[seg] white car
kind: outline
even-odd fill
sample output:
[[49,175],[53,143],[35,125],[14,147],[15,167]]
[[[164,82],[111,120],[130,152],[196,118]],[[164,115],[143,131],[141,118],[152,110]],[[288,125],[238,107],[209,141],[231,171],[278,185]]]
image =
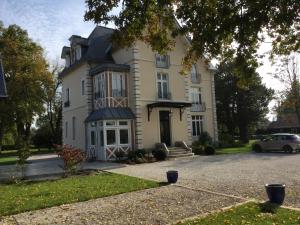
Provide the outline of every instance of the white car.
[[278,134],[273,134],[264,140],[255,142],[252,146],[252,148],[255,152],[272,151],[282,151],[291,153],[293,152],[300,151],[300,138],[299,136],[295,134],[285,133],[276,133]]

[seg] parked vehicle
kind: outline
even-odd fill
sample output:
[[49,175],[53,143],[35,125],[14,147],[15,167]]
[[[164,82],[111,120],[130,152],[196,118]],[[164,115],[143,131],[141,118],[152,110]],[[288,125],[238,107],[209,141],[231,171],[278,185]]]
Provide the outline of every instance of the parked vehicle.
[[266,138],[260,141],[253,143],[252,147],[253,151],[257,152],[270,151],[282,151],[291,153],[293,152],[300,151],[300,138],[299,136],[295,134],[285,133],[276,133],[278,134],[274,134],[270,135]]

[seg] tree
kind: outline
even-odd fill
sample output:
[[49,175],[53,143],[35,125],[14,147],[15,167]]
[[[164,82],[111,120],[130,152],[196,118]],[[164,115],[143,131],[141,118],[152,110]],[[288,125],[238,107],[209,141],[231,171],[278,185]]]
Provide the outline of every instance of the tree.
[[[240,76],[250,76],[243,71],[248,64],[249,56],[255,55],[259,45],[264,39],[265,34],[272,38],[273,50],[274,53],[286,54],[290,52],[299,50],[300,44],[300,0],[262,0],[258,1],[248,0],[204,0],[196,1],[184,0],[180,1],[176,0],[144,0],[140,1],[134,0],[86,0],[87,11],[84,16],[85,20],[91,20],[97,23],[102,23],[106,24],[112,22],[115,26],[118,32],[115,32],[114,39],[120,46],[129,46],[138,40],[142,40],[151,46],[153,50],[161,53],[172,49],[174,45],[173,37],[179,35],[185,35],[191,38],[191,43],[183,60],[184,68],[182,73],[188,73],[192,64],[199,58],[205,55],[209,58],[217,57],[223,54],[224,49],[232,51],[240,62],[236,65]],[[122,5],[120,12],[116,15],[111,12]],[[180,22],[181,26],[174,22],[174,17]]]
[[281,92],[279,104],[276,110],[278,115],[290,113],[296,113],[299,123],[300,121],[300,54],[294,53],[293,54],[280,58],[277,64],[277,71],[273,74],[275,78],[279,79],[279,81],[285,85],[285,90]]
[[236,130],[238,130],[241,141],[248,142],[248,132],[250,128],[260,123],[258,122],[264,119],[268,111],[268,105],[272,98],[274,93],[272,89],[268,89],[263,85],[259,74],[253,71],[252,77],[250,83],[245,87],[239,85],[241,78],[237,75],[236,70],[237,59],[233,59],[230,61],[224,61],[220,63],[216,77],[216,91],[217,113],[218,123],[221,128],[224,127],[222,130],[229,133],[233,137]]
[[1,102],[0,113],[0,122],[6,121],[10,125],[15,123],[17,134],[16,143],[21,146],[20,155],[21,157],[29,155],[21,150],[28,150],[30,134],[30,128],[35,117],[43,112],[46,95],[45,88],[52,85],[53,81],[52,77],[48,70],[48,66],[46,61],[43,56],[43,49],[29,38],[27,32],[16,25],[12,25],[6,28],[1,27],[0,40],[0,52],[2,56],[3,63],[5,74],[7,89],[9,95],[5,102]]
[[62,144],[62,106],[61,85],[61,81],[58,76],[62,69],[57,61],[52,67],[50,71],[53,77],[54,82],[49,85],[45,87],[46,94],[45,99],[45,113],[39,116],[38,121],[37,119],[37,124],[39,128],[36,134],[41,137],[50,139],[43,144],[48,144],[47,148],[52,144]]

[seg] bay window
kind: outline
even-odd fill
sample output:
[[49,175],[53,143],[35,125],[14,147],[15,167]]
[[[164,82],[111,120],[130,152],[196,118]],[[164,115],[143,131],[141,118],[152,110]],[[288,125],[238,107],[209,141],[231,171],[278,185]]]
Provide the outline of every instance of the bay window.
[[125,97],[126,94],[125,89],[125,75],[118,73],[113,73],[112,76],[112,97]]

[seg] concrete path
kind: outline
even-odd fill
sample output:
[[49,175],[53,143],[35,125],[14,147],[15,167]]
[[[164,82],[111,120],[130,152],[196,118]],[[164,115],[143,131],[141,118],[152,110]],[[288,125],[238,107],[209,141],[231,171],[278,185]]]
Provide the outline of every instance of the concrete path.
[[186,218],[206,213],[236,204],[244,200],[209,193],[171,185],[157,188],[122,194],[114,196],[72,204],[49,208],[20,214],[0,219],[0,224],[22,225],[35,224],[59,224],[94,225],[98,224],[109,225],[132,225],[143,224],[148,225],[153,224],[157,225],[173,223]]
[[[31,156],[28,160],[29,164],[26,164],[25,175],[26,178],[34,179],[43,178],[47,178],[53,176],[61,176],[64,172],[62,168],[64,162],[54,154],[44,154],[40,155]],[[4,180],[11,179],[14,177],[21,177],[21,173],[20,169],[15,165],[7,165],[3,166],[0,166],[0,180]],[[124,167],[124,165],[116,163],[108,162],[103,162],[97,161],[95,162],[86,162],[83,166],[83,170],[90,169],[101,170]]]
[[264,200],[267,199],[264,186],[267,183],[286,183],[286,200],[284,204],[300,208],[300,154],[265,153],[259,154],[252,153],[250,154],[220,155],[212,156],[200,156],[189,159],[180,159],[172,161],[167,161],[149,164],[134,165],[110,170],[112,172],[161,181],[166,181],[166,171],[175,169],[179,171],[179,178],[178,183],[185,186],[200,189],[204,189],[227,194]]

